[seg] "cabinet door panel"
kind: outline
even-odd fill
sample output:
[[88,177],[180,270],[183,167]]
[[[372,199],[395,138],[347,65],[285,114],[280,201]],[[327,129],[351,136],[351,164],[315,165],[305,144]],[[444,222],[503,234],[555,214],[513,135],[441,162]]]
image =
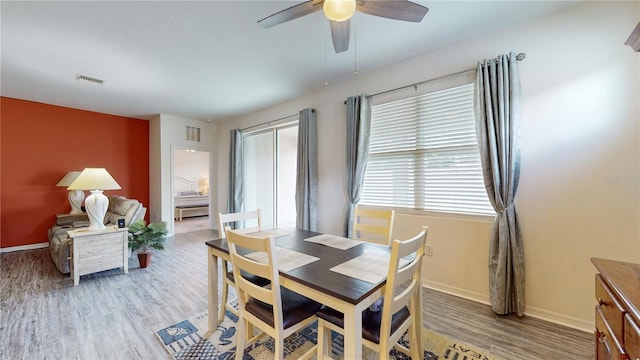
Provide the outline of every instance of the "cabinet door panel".
[[640,360],[640,327],[633,319],[628,313],[625,320],[625,348],[631,360]]
[[596,306],[596,333],[598,336],[596,340],[596,348],[597,360],[627,360],[628,358],[620,343],[620,339],[617,339],[612,333],[611,329],[606,321],[600,306]]
[[623,329],[625,310],[604,281],[602,277],[598,274],[595,281],[596,297],[604,318],[608,324],[614,336],[622,341],[624,338]]

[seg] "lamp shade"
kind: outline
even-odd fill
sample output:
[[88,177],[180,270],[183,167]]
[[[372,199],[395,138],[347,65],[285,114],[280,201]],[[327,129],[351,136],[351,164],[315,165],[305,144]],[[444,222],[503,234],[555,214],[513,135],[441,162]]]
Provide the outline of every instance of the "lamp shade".
[[69,190],[117,190],[122,188],[109,173],[105,168],[85,168],[67,188]]
[[323,5],[323,9],[325,16],[329,19],[337,22],[341,22],[347,20],[351,18],[355,12],[356,8],[356,0],[325,0]]
[[70,171],[55,185],[61,187],[66,187],[70,185],[78,176],[81,172],[82,171]]
[[204,178],[200,178],[198,184],[200,192],[207,193],[209,192],[209,177],[202,177]]

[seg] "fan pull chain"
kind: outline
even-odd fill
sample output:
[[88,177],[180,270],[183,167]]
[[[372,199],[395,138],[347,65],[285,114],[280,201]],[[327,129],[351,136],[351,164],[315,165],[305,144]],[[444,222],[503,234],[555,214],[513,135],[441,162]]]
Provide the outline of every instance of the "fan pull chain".
[[325,59],[324,70],[324,75],[325,79],[324,86],[326,87],[328,86],[327,71],[327,61],[328,63],[327,56],[327,36],[325,31],[324,40],[324,55]]
[[354,30],[354,77],[356,77],[358,76],[357,67],[357,22],[354,16],[352,19],[353,20]]

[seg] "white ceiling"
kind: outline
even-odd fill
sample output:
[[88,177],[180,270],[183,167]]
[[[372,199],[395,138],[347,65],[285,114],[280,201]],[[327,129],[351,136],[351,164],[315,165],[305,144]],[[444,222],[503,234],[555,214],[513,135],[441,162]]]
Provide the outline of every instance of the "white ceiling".
[[[124,1],[117,2],[1,1],[1,60],[0,87],[3,96],[142,119],[160,113],[213,121],[245,114],[301,95],[352,76],[355,62],[360,76],[375,69],[440,48],[457,41],[496,31],[567,6],[571,2],[541,1],[415,1],[431,9],[421,23],[409,23],[357,13],[353,18],[350,51],[336,55],[332,47],[328,22],[321,11],[265,30],[256,22],[273,13],[298,3],[294,1]],[[101,86],[75,80],[76,73],[101,79],[106,82]]]

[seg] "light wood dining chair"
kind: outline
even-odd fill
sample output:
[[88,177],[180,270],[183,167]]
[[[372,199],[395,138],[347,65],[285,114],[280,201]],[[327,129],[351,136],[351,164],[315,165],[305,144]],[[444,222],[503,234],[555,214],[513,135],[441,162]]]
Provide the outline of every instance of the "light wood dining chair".
[[[421,266],[429,227],[423,226],[421,232],[414,237],[403,241],[397,239],[392,242],[389,266],[381,310],[375,311],[368,309],[363,312],[362,323],[362,330],[363,344],[378,353],[380,360],[387,359],[392,346],[401,351],[415,360],[422,359],[423,354],[421,336]],[[343,314],[327,306],[323,306],[316,314],[318,318],[318,360],[327,358],[331,353],[331,330],[343,334],[344,320]],[[399,340],[407,330],[409,337],[409,349],[399,344]]]
[[381,244],[388,246],[390,244],[392,235],[395,211],[392,210],[368,209],[357,206],[354,213],[354,220],[352,234],[352,238],[358,240]]
[[229,225],[232,229],[234,228],[230,224],[236,223],[236,225],[240,228],[234,229],[245,234],[253,232],[263,231],[262,225],[261,208],[253,211],[240,212],[236,213],[219,213],[218,217],[220,236],[225,237],[224,229]]
[[[308,326],[316,320],[315,312],[320,309],[321,304],[280,286],[279,275],[275,253],[275,242],[273,236],[259,237],[247,235],[227,228],[226,231],[239,301],[238,331],[236,333],[236,360],[242,359],[245,347],[265,335],[272,337],[275,341],[274,358],[279,360],[284,358],[284,339],[296,332]],[[268,279],[271,285],[264,287],[258,286],[247,280],[240,272],[261,276]],[[257,252],[267,253],[265,262],[253,260],[242,254],[248,254]],[[317,353],[314,345],[299,358],[305,359],[310,358]],[[264,333],[248,339],[253,334],[253,325]]]
[[[225,228],[234,223],[240,227],[237,231],[245,234],[262,231],[262,226],[261,209],[238,213],[218,213],[218,227],[221,237],[226,237]],[[227,261],[223,260],[222,263],[223,282],[222,287],[222,306],[220,307],[218,319],[220,324],[224,320],[225,310],[227,309],[237,316],[239,312],[228,303],[229,287],[235,287],[234,275]],[[259,286],[264,286],[270,283],[267,279],[257,276],[252,276],[245,274],[250,281]]]

